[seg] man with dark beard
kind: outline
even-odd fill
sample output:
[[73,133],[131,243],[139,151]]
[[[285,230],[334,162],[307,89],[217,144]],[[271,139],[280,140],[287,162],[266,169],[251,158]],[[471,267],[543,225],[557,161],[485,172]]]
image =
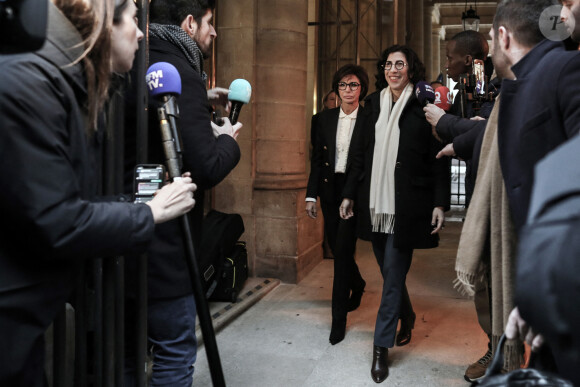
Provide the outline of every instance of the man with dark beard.
[[[150,6],[150,20],[149,63],[167,62],[175,66],[181,76],[182,92],[178,100],[180,111],[178,126],[182,137],[184,170],[191,171],[192,178],[198,186],[196,197],[197,205],[191,213],[191,224],[195,247],[199,258],[203,216],[204,191],[220,183],[237,164],[240,158],[240,150],[236,140],[241,124],[232,125],[226,117],[222,126],[215,125],[211,120],[211,104],[228,105],[227,95],[229,90],[220,88],[206,90],[207,77],[203,69],[203,60],[211,54],[212,43],[217,35],[212,23],[214,0],[153,0]],[[182,232],[178,221],[155,227],[155,237],[149,249],[148,288],[148,338],[153,350],[153,371],[151,385],[191,386],[197,347],[195,333],[196,308],[186,263]],[[164,163],[164,154],[155,104],[150,100],[149,117],[148,163]],[[134,133],[127,133],[126,147],[127,163],[127,185],[135,162]],[[128,129],[135,127],[134,120],[130,115],[136,109],[127,107]],[[127,312],[128,319],[133,314]]]

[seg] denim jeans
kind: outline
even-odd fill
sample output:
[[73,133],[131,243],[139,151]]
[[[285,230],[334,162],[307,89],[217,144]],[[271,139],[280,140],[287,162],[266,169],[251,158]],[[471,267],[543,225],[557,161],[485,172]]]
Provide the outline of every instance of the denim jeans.
[[[150,300],[148,306],[148,343],[152,349],[153,371],[149,386],[191,387],[197,352],[197,341],[195,335],[195,329],[196,309],[193,294],[187,296],[169,299]],[[134,385],[134,372],[126,373],[125,383],[128,387]],[[131,359],[127,359],[126,366],[132,366]]]

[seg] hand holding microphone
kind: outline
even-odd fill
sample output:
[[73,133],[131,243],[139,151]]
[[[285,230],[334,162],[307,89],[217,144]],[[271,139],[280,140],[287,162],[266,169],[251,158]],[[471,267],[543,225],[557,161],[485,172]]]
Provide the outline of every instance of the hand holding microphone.
[[242,123],[238,122],[236,124],[232,125],[229,118],[223,117],[225,118],[221,118],[221,125],[216,124],[212,121],[210,121],[213,131],[213,133],[216,138],[221,135],[225,134],[237,139],[239,132],[242,127]]
[[427,120],[431,125],[435,127],[443,115],[446,114],[444,110],[434,104],[429,104],[423,108],[424,113],[425,111],[425,116]]
[[[440,142],[442,142],[437,133],[435,127],[440,118],[444,112],[444,111],[432,103],[436,101],[436,95],[432,87],[426,82],[422,81],[417,83],[415,89],[415,93],[419,102],[424,106],[424,110],[426,119],[432,126],[432,133],[435,138]],[[441,111],[442,113],[438,112]]]
[[192,181],[189,173],[180,174],[180,155],[181,147],[179,143],[179,132],[177,126],[177,119],[179,115],[179,109],[175,98],[181,94],[181,81],[179,73],[173,65],[165,62],[159,62],[150,66],[147,72],[146,79],[150,97],[158,102],[158,114],[168,170],[174,182],[163,187],[148,204],[151,208],[155,223],[161,223],[187,213],[195,204],[193,193],[197,187]]

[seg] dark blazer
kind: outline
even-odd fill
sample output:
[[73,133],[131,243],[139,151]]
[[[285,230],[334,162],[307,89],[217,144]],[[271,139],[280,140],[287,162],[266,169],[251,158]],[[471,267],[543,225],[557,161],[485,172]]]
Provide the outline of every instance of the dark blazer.
[[[193,69],[180,49],[173,44],[156,38],[151,38],[149,44],[150,63],[161,62],[168,62],[175,66],[180,75],[182,84],[182,93],[177,100],[180,110],[178,125],[183,141],[183,171],[189,171],[198,188],[195,193],[196,205],[189,214],[195,244],[198,249],[201,239],[205,190],[211,188],[223,180],[237,164],[241,155],[237,142],[229,135],[214,136],[210,123],[211,107],[208,103],[206,85],[198,73]],[[192,293],[192,289],[186,264],[184,258],[185,253],[182,233],[179,220],[173,220],[156,226],[154,239],[149,250],[149,296],[153,298],[177,297]],[[164,164],[165,158],[162,145],[155,102],[150,100],[149,111],[149,156],[147,162]],[[126,175],[127,189],[130,188],[136,153],[134,135],[130,131],[135,129],[135,117],[128,115],[126,150]],[[134,103],[134,98],[128,95],[128,103]],[[130,113],[136,110],[130,107],[126,111]],[[129,264],[128,274],[133,267]],[[128,281],[132,279],[129,275]]]
[[517,80],[503,80],[498,123],[498,141],[500,161],[513,220],[518,232],[525,223],[527,217],[533,181],[533,169],[536,163],[549,152],[568,139],[578,133],[580,126],[580,94],[577,89],[580,84],[580,53],[576,51],[566,51],[562,43],[545,40],[538,44],[512,68]]
[[[312,121],[311,135],[313,147],[313,151],[311,161],[311,170],[308,182],[306,196],[314,198],[320,197],[321,201],[329,203],[342,199],[342,192],[335,192],[334,186],[336,147],[336,138],[340,107],[323,111],[313,116]],[[365,117],[365,109],[359,105],[357,117],[351,138],[351,143],[360,135]],[[352,144],[349,149],[345,174],[350,170],[352,163],[353,148]]]
[[[430,248],[438,246],[438,235],[431,235],[431,221],[433,208],[440,205],[447,211],[450,206],[450,175],[448,158],[436,159],[435,156],[443,146],[431,135],[431,125],[427,122],[421,105],[413,94],[403,111],[399,122],[400,136],[395,173],[395,218],[394,241],[395,247],[420,248]],[[372,231],[369,208],[370,188],[370,181],[373,163],[373,155],[375,140],[375,127],[380,111],[380,92],[375,92],[365,99],[368,112],[364,126],[364,133],[357,137],[353,158],[351,169],[348,174],[344,192],[345,197],[354,199],[359,216],[359,237],[369,239]]]

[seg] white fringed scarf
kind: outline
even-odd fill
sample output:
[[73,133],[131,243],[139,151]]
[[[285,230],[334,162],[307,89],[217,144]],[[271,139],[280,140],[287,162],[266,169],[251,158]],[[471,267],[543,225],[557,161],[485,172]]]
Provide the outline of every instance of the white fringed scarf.
[[394,174],[398,151],[400,131],[399,122],[403,110],[413,93],[413,86],[409,83],[404,90],[392,109],[392,95],[390,86],[380,92],[380,113],[375,126],[375,142],[371,177],[370,198],[370,209],[373,232],[387,233],[392,234],[394,229],[395,211],[395,183]]

